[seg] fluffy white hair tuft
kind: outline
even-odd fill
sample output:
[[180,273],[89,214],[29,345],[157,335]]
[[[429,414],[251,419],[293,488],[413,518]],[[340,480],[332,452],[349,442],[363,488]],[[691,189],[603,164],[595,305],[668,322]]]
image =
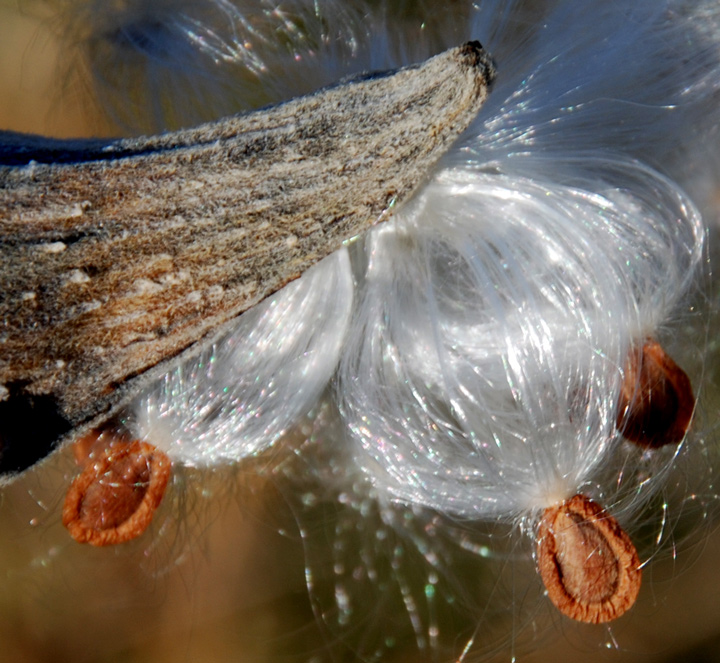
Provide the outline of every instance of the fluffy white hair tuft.
[[347,251],[342,248],[308,271],[304,276],[242,315],[235,329],[202,354],[165,375],[160,382],[135,399],[130,417],[125,423],[138,438],[148,440],[167,453],[172,460],[191,466],[205,466],[238,461],[259,454],[271,446],[316,404],[335,370],[350,318],[353,299],[353,283]]
[[635,162],[574,161],[572,185],[558,178],[555,159],[544,169],[556,175],[551,179],[515,174],[500,161],[495,172],[460,168],[444,170],[396,223],[373,232],[366,242],[368,271],[339,371],[338,399],[357,449],[356,460],[377,487],[394,499],[473,519],[514,517],[545,508],[576,493],[622,440],[615,427],[618,396],[627,355],[673,313],[677,301],[685,295],[701,260],[704,230],[693,205],[673,183]]

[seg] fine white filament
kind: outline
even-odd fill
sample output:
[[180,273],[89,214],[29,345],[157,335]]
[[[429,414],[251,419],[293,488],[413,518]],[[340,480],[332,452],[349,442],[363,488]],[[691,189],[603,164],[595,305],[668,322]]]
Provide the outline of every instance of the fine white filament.
[[393,225],[373,232],[366,241],[367,278],[340,367],[338,393],[356,450],[356,460],[377,487],[394,499],[473,519],[513,517],[551,505],[573,494],[617,445],[620,437],[615,431],[616,403],[624,362],[633,343],[641,340],[668,314],[687,285],[701,257],[703,229],[691,203],[670,182],[634,162],[592,162],[573,163],[571,184],[509,173],[505,163],[495,164],[493,172],[464,168],[446,169],[423,193],[414,208]]
[[352,309],[353,285],[347,251],[342,249],[315,266],[303,277],[241,316],[236,329],[199,356],[165,375],[161,381],[136,400],[133,409],[135,421],[129,423],[139,435],[167,453],[171,458],[191,466],[204,466],[240,460],[267,449],[316,403],[335,369]]

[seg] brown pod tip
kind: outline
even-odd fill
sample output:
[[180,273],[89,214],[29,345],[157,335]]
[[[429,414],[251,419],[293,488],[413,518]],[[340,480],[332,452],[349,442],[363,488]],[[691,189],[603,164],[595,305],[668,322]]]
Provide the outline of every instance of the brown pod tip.
[[655,449],[670,444],[679,444],[689,428],[694,410],[695,400],[691,383],[687,375],[672,359],[654,339],[647,339],[642,348],[631,351],[627,361],[618,405],[616,426],[625,438],[640,446]]
[[163,497],[171,473],[171,462],[167,456],[152,445],[138,441],[115,443],[87,464],[82,473],[76,477],[67,493],[63,509],[63,523],[76,541],[97,546],[113,545],[131,540],[141,535],[149,525]]
[[615,519],[598,504],[583,495],[577,495],[545,510],[538,530],[538,569],[550,600],[563,614],[575,620],[587,623],[605,623],[618,618],[633,606],[639,592],[641,576],[638,554],[631,540]]

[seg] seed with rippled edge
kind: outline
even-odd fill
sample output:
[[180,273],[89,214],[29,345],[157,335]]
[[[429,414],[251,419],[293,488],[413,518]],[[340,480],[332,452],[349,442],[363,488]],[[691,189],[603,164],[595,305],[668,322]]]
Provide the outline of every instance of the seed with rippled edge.
[[695,400],[691,383],[687,375],[673,360],[655,340],[648,339],[640,350],[632,351],[627,362],[618,406],[617,427],[625,438],[643,447],[655,449],[670,444],[679,444],[689,428],[694,410]]
[[82,472],[73,482],[66,496],[63,511],[63,523],[76,541],[97,546],[113,545],[131,540],[139,536],[147,529],[163,497],[171,473],[171,462],[165,454],[149,444],[137,441],[129,442],[118,442],[108,446],[104,452],[89,457],[90,461]]
[[615,519],[598,504],[583,495],[576,495],[570,499],[545,510],[538,530],[538,569],[552,603],[565,615],[575,620],[588,623],[604,623],[619,618],[635,603],[641,583],[641,573],[637,552],[631,540]]

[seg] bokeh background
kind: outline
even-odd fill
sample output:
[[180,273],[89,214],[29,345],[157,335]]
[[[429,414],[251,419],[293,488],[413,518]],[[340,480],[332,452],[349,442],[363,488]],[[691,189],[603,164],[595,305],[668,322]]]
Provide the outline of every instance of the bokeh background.
[[[306,585],[306,542],[302,533],[311,527],[331,549],[333,527],[322,521],[322,512],[302,513],[279,475],[264,470],[263,462],[214,472],[187,471],[177,477],[151,530],[138,541],[111,549],[95,549],[72,542],[60,523],[60,511],[67,484],[76,471],[72,455],[65,451],[0,493],[0,660],[14,663],[113,662],[121,663],[354,661],[359,646],[390,614],[371,615],[346,631],[326,627],[318,615],[328,604],[310,601]],[[477,575],[510,578],[505,590],[489,590],[487,610],[458,625],[455,643],[452,623],[443,625],[442,639],[449,648],[419,655],[409,628],[398,628],[395,642],[385,643],[382,661],[444,660],[474,632],[475,644],[467,659],[481,655],[497,661],[587,661],[712,663],[720,658],[720,533],[710,518],[695,523],[693,533],[676,551],[667,551],[648,569],[637,607],[612,627],[581,627],[559,617],[544,601],[529,564],[514,559],[512,550],[504,559],[478,560],[455,569],[460,584],[473,585]],[[58,136],[78,136],[116,132],[118,128],[97,112],[89,90],[57,65],[65,54],[51,23],[29,4],[3,0],[0,4],[0,128]],[[702,402],[704,426],[713,427],[720,358],[714,339],[718,314],[711,314],[707,386]],[[525,605],[522,611],[508,609],[509,603]],[[337,513],[326,513],[328,521],[337,522]],[[313,571],[322,577],[322,562]],[[710,308],[718,309],[711,295]]]

